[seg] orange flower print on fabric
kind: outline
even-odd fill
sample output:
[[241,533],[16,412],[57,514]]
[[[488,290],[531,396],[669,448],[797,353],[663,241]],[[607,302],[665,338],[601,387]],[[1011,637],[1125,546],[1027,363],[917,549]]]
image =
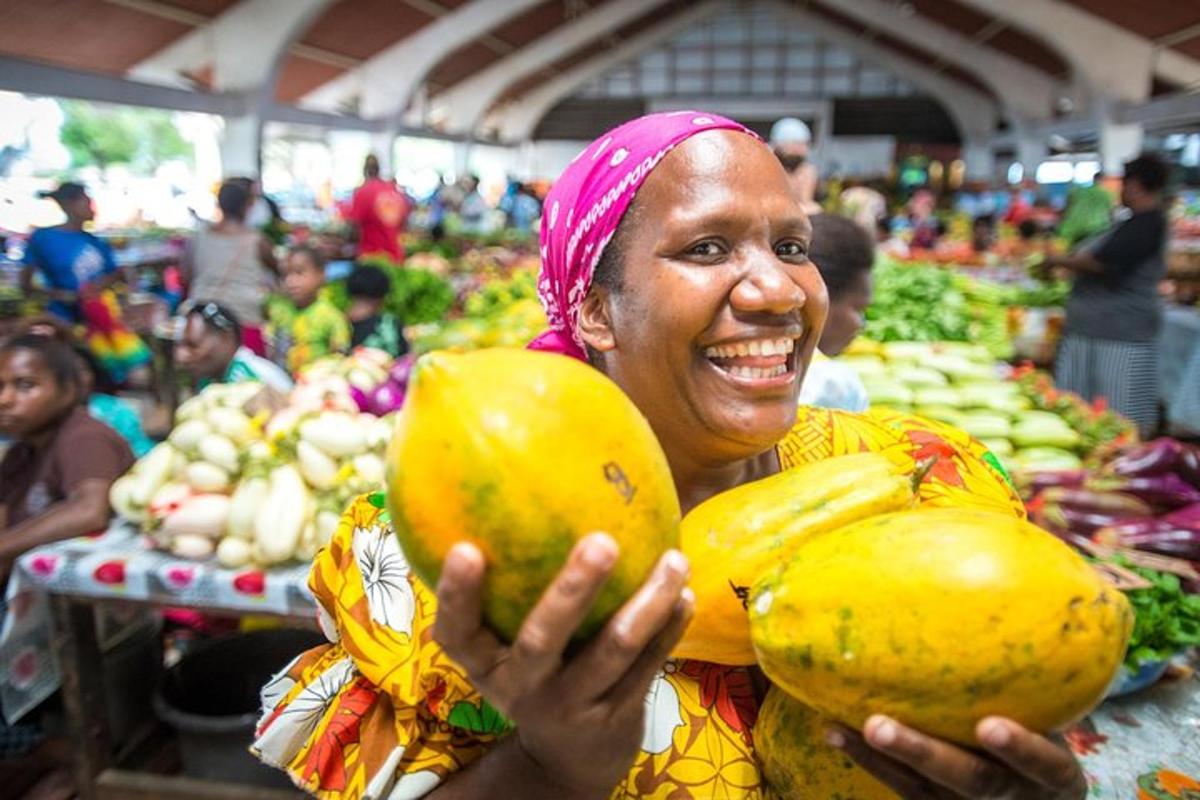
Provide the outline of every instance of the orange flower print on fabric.
[[752,743],[751,732],[757,717],[758,705],[753,684],[747,669],[698,661],[685,661],[679,668],[680,673],[697,681],[699,685],[701,706],[715,710],[720,719],[732,730],[739,734],[748,746]]
[[317,786],[323,791],[340,790],[346,788],[345,750],[348,746],[359,742],[360,726],[364,716],[379,696],[379,691],[363,678],[359,678],[340,696],[328,721],[308,754],[302,777],[306,785],[315,778]]
[[1164,769],[1141,776],[1138,780],[1138,800],[1200,800],[1200,781],[1179,773]]

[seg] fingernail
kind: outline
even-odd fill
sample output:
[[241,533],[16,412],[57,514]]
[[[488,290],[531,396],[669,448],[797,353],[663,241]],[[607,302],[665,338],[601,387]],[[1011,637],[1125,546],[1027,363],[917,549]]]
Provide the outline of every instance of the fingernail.
[[839,749],[843,749],[846,744],[846,738],[842,732],[833,728],[827,728],[825,731],[825,740],[829,746]]
[[689,565],[685,556],[680,552],[676,550],[670,550],[665,555],[663,561],[663,566],[667,573],[679,576],[687,575],[689,569]]
[[601,569],[606,569],[614,563],[617,553],[615,544],[610,537],[599,535],[591,535],[584,543],[582,555],[582,559],[587,565]]
[[450,549],[446,557],[443,570],[443,576],[453,581],[458,581],[466,578],[471,568],[472,554],[468,545],[462,544],[457,544]]
[[691,588],[685,586],[680,593],[680,599],[678,605],[681,611],[685,614],[690,616],[694,610],[695,600],[695,593]]
[[981,736],[983,743],[991,747],[1000,748],[1007,746],[1011,739],[1011,733],[1006,725],[999,721],[986,721],[982,727]]
[[876,724],[873,729],[871,736],[874,743],[880,746],[889,746],[895,743],[898,737],[898,729],[894,722],[884,719]]

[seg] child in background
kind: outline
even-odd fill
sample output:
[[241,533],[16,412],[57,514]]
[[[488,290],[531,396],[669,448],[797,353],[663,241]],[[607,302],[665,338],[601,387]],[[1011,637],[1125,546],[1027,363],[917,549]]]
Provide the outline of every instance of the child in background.
[[352,272],[347,281],[347,291],[350,298],[350,307],[347,315],[352,327],[351,347],[365,346],[380,349],[397,358],[408,352],[408,344],[403,336],[403,322],[384,309],[384,301],[391,289],[389,276],[376,266],[360,265]]
[[287,301],[274,303],[268,311],[270,332],[275,359],[282,362],[293,374],[305,365],[330,353],[348,351],[350,344],[350,328],[345,316],[329,301],[319,294],[325,281],[323,256],[316,250],[305,245],[291,250],[282,268],[281,277]]

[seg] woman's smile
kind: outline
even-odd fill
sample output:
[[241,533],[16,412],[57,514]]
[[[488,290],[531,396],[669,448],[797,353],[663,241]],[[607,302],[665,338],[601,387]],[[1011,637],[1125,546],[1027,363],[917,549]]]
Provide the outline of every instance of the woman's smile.
[[771,389],[790,385],[797,377],[797,343],[803,334],[803,330],[790,330],[760,333],[755,332],[744,338],[730,340],[704,347],[703,354],[708,363],[723,377],[736,385],[749,389]]

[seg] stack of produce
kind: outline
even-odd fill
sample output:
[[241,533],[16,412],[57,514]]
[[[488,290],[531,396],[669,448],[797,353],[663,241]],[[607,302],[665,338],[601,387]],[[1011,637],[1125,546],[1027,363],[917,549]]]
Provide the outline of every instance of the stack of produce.
[[465,300],[463,316],[455,320],[414,330],[414,348],[419,352],[429,352],[433,350],[467,350],[496,346],[521,347],[546,328],[545,316],[537,297],[536,270],[526,268],[515,271],[510,278],[495,278],[485,283]]
[[214,384],[180,406],[169,439],[154,448],[113,484],[109,499],[116,513],[140,526],[154,546],[185,558],[202,559],[215,555],[222,566],[237,568],[251,563],[261,566],[308,559],[328,540],[346,503],[356,494],[377,488],[383,480],[383,451],[392,431],[393,419],[359,413],[341,384],[322,391],[316,381],[298,386],[286,404],[256,383]]
[[[434,586],[446,551],[464,539],[482,544],[490,575],[482,602],[485,619],[498,634],[510,641],[577,541],[592,530],[610,531],[620,544],[620,559],[575,638],[586,639],[634,592],[663,552],[677,542],[691,562],[696,614],[674,654],[718,663],[759,665],[785,697],[765,704],[757,725],[782,734],[764,745],[764,773],[777,788],[807,782],[828,720],[860,727],[868,713],[882,712],[937,736],[971,746],[977,721],[993,714],[1008,716],[1035,731],[1048,732],[1083,715],[1101,699],[1120,666],[1132,620],[1129,604],[1068,546],[1024,520],[985,511],[913,507],[930,463],[903,474],[883,454],[856,454],[802,466],[709,498],[679,521],[679,506],[666,460],[645,420],[615,384],[579,362],[518,350],[491,350],[459,355],[440,353],[419,360],[389,453],[387,506],[416,576]],[[861,796],[847,766],[820,771],[824,797]],[[800,702],[818,719],[804,726],[789,711]],[[556,469],[544,470],[550,452]]]
[[1009,368],[996,362],[984,347],[955,342],[859,342],[839,360],[853,367],[861,378],[872,404],[911,412],[955,426],[983,441],[997,457],[1018,472],[1079,469],[1085,457],[1131,440],[1135,433],[1130,423],[1101,405],[1091,406],[1072,394],[1055,390],[1048,375],[1022,368],[1015,372],[1016,381],[1000,377]]
[[[407,324],[429,323],[443,319],[453,306],[456,293],[448,280],[430,269],[396,264],[385,258],[375,258],[367,257],[361,263],[378,266],[390,279],[390,291],[384,301],[383,310],[392,314]],[[350,302],[345,279],[329,282],[321,291],[323,296],[344,312],[349,308]],[[267,299],[268,309],[272,303],[288,302],[284,297],[273,295]],[[427,264],[433,257],[427,256],[421,260]]]
[[1046,528],[1059,533],[1093,540],[1110,547],[1135,549],[1200,562],[1200,449],[1169,438],[1164,438],[1129,448],[1105,464],[1097,472],[1071,471],[1044,474],[1038,477],[1032,487],[1030,505]]
[[347,411],[359,411],[381,416],[396,412],[402,404],[412,359],[408,357],[394,360],[384,351],[360,346],[346,356],[335,355],[324,357],[303,368],[297,377],[297,384],[289,398],[288,405],[299,410],[337,409]]
[[930,264],[904,263],[881,257],[874,268],[874,300],[866,311],[866,324],[862,334],[868,339],[880,342],[907,341],[932,342],[971,342],[982,344],[993,357],[1003,359],[1012,356],[1012,344],[1008,332],[1006,308],[1011,297],[1002,287]]
[[1109,461],[1093,474],[1080,471],[1040,474],[1027,488],[1030,512],[1041,525],[1083,551],[1124,568],[1146,581],[1144,586],[1127,591],[1137,619],[1124,665],[1128,677],[1143,676],[1142,686],[1157,680],[1170,658],[1190,647],[1200,646],[1200,489],[1200,449],[1166,438],[1130,447]]

